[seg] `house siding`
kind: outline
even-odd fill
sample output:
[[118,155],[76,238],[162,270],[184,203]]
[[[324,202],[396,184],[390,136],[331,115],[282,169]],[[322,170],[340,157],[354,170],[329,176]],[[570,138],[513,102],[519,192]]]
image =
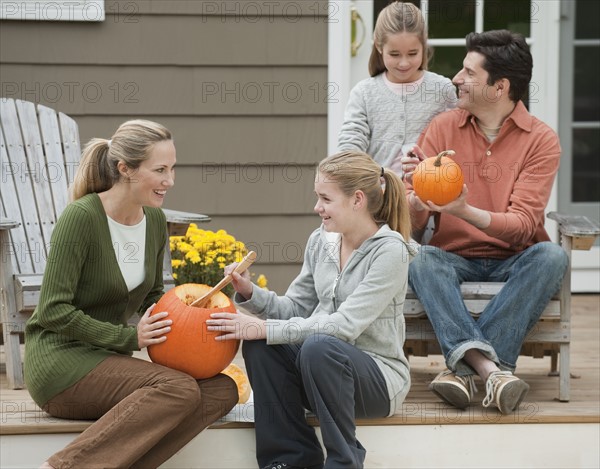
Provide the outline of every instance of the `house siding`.
[[327,44],[328,14],[326,1],[233,2],[225,1],[149,1],[105,1],[106,19],[102,22],[0,21],[0,79],[2,96],[38,102],[72,116],[79,124],[82,145],[93,137],[109,137],[120,123],[130,118],[147,118],[163,123],[173,132],[178,154],[177,182],[164,205],[169,208],[205,213],[213,219],[203,227],[214,230],[224,228],[261,255],[253,270],[268,276],[270,288],[282,293],[298,272],[307,236],[318,224],[318,218],[312,213],[314,166],[327,152],[327,101],[336,98],[335,85],[327,83]]

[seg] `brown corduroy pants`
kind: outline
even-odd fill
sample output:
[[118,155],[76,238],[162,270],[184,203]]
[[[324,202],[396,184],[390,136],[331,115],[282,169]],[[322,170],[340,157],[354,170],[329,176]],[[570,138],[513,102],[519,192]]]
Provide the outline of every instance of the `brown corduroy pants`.
[[234,380],[222,374],[203,380],[197,380],[184,373],[142,360],[125,356],[115,356],[106,359],[80,381],[53,398],[44,407],[45,411],[56,417],[70,419],[98,419],[65,448],[49,458],[48,463],[57,469],[131,468],[144,469],[157,468],[183,447],[206,427],[230,411],[239,399]]

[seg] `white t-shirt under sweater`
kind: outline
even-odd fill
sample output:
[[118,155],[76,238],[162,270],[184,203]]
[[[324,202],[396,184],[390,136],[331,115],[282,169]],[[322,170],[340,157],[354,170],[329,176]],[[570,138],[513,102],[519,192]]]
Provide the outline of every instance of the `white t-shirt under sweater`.
[[416,143],[420,135],[434,116],[441,112],[454,108],[457,102],[456,89],[449,78],[425,70],[421,81],[414,84],[406,84],[404,94],[398,94],[385,84],[385,73],[360,81],[351,91],[338,141],[338,150],[359,150],[367,153],[382,166],[389,167],[394,159],[401,151],[403,145]]
[[386,86],[396,94],[400,96],[417,93],[423,81],[424,74],[417,80],[413,82],[405,83],[395,83],[390,81],[387,76],[387,73],[383,73],[383,79]]
[[137,225],[124,225],[119,223],[107,216],[109,229],[114,250],[121,272],[129,291],[133,290],[143,282],[145,273],[144,267],[145,263],[146,218],[145,216]]

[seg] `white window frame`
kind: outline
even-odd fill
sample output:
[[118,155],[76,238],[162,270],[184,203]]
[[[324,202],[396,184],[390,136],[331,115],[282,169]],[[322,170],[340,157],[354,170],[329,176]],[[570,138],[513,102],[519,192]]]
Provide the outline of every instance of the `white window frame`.
[[69,21],[100,22],[105,20],[105,4],[104,0],[0,0],[0,19],[5,20],[58,21]]

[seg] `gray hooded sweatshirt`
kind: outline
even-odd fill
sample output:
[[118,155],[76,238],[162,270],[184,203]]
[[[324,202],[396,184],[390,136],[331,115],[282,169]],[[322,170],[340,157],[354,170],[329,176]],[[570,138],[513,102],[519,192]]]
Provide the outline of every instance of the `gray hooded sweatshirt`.
[[416,253],[416,245],[406,242],[400,234],[383,225],[377,232],[352,253],[344,268],[340,272],[340,234],[326,232],[322,226],[312,233],[308,241],[301,272],[292,283],[283,297],[254,285],[251,299],[246,301],[239,295],[235,296],[236,304],[248,312],[266,320],[267,344],[301,343],[313,333],[323,333],[334,336],[362,350],[374,359],[385,378],[390,400],[390,415],[399,412],[410,387],[409,365],[403,351],[405,336],[405,324],[403,309],[407,285],[409,263]]

